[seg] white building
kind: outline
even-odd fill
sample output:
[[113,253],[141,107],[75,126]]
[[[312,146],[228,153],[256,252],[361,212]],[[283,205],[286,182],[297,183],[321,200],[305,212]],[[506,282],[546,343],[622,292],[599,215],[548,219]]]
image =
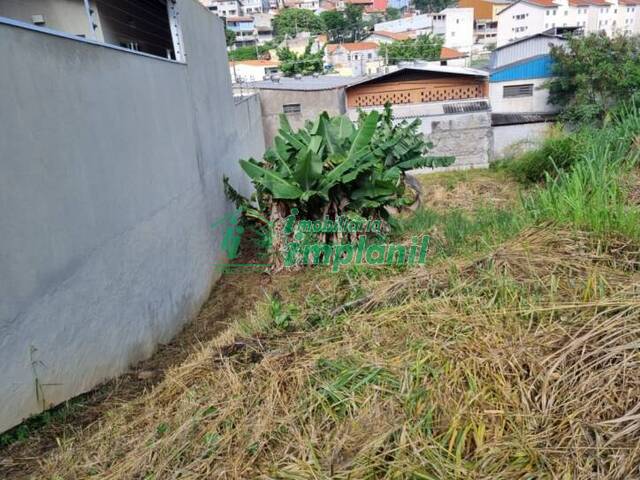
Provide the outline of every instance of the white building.
[[585,33],[603,32],[610,36],[621,34],[631,35],[640,33],[640,0],[520,0],[498,13],[497,45],[501,46],[518,39],[536,34],[552,28],[573,27],[581,27]]
[[244,60],[242,61],[229,62],[229,67],[232,80],[233,83],[263,81],[266,77],[279,72],[279,62],[271,60]]
[[242,15],[242,7],[240,1],[236,0],[201,0],[201,3],[213,13],[221,17],[225,17],[236,16]]
[[347,76],[358,76],[377,73],[382,65],[382,61],[379,57],[378,51],[379,45],[373,42],[356,42],[358,43],[331,44],[326,46],[325,53],[325,62],[333,67],[340,75]]
[[438,13],[417,15],[381,23],[374,25],[374,34],[379,32],[390,33],[397,33],[410,32],[414,35],[431,33],[442,38],[445,47],[452,48],[467,52],[471,50],[474,40],[474,8],[447,8]]
[[305,9],[310,10],[315,12],[315,11],[319,10],[320,6],[320,0],[285,0],[284,4],[286,8],[294,8]]
[[433,15],[433,33],[439,37],[443,38],[445,47],[457,49],[463,51],[470,51],[474,43],[474,12],[473,8],[447,8],[437,14]]

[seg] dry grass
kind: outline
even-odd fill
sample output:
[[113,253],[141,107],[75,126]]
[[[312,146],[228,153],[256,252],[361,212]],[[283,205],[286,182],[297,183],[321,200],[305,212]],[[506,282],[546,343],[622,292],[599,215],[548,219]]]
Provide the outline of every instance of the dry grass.
[[[281,478],[286,479],[377,478],[469,479],[534,478],[637,478],[640,474],[640,304],[637,246],[618,242],[603,244],[587,234],[547,226],[526,231],[487,256],[470,261],[447,261],[429,270],[421,269],[381,279],[370,279],[353,271],[334,277],[320,272],[301,278],[298,287],[308,294],[302,302],[295,286],[260,304],[254,312],[176,367],[150,392],[109,412],[96,429],[63,443],[58,453],[43,465],[42,477],[68,480],[93,476],[105,479]],[[370,301],[345,314],[331,315],[335,305],[370,292]],[[285,330],[274,327],[274,311],[290,311],[291,323]]]
[[503,208],[514,203],[518,196],[519,187],[515,181],[504,172],[485,169],[473,169],[421,175],[417,177],[423,189],[421,197],[425,207],[436,210],[447,209],[453,209],[472,210],[481,205]]

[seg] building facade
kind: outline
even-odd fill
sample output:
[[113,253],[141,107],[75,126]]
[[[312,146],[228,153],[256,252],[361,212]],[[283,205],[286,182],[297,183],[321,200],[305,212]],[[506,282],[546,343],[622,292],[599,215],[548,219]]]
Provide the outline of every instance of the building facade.
[[379,56],[379,45],[374,42],[359,42],[355,43],[333,44],[327,45],[325,49],[325,63],[341,75],[346,76],[359,76],[377,73],[382,65],[382,60]]
[[464,68],[428,66],[405,68],[351,85],[346,88],[347,112],[352,119],[356,119],[359,111],[381,110],[387,102],[391,103],[395,121],[420,119],[421,123],[421,131],[435,145],[428,154],[438,156],[454,156],[456,160],[451,169],[487,167],[492,146],[491,116],[488,99],[487,73],[479,70]]
[[579,27],[586,33],[604,33],[609,36],[620,35],[634,35],[640,33],[640,2],[636,0],[521,0],[504,9],[498,14],[497,45],[501,46],[518,39],[533,35],[552,28]]

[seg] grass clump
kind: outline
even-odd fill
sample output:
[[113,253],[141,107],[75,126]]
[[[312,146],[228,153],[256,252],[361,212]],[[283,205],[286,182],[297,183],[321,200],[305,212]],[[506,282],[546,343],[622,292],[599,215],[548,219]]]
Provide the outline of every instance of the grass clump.
[[588,128],[574,135],[583,140],[581,144],[581,160],[569,169],[555,177],[546,174],[546,185],[535,189],[523,202],[525,210],[534,221],[547,220],[571,224],[578,228],[591,230],[604,235],[621,234],[635,239],[640,237],[640,212],[635,205],[630,205],[627,199],[628,193],[625,187],[625,178],[630,176],[638,161],[637,135],[640,131],[640,116],[636,110],[629,108],[614,116],[603,130]]
[[581,157],[579,139],[575,136],[567,135],[556,129],[551,135],[543,141],[539,148],[524,153],[516,159],[509,159],[496,162],[492,164],[493,168],[506,171],[522,184],[529,184],[542,182],[549,176],[554,177],[559,173],[571,168]]

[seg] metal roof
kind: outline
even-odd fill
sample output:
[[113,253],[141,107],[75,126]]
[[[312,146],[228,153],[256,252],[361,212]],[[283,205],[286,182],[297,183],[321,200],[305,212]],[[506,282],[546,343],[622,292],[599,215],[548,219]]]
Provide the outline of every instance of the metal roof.
[[403,66],[392,72],[379,74],[371,76],[347,77],[334,75],[304,76],[298,79],[291,77],[281,77],[279,81],[267,80],[246,83],[247,88],[252,88],[268,90],[281,90],[312,91],[329,90],[353,86],[359,84],[365,83],[372,80],[377,80],[387,76],[396,74],[402,71],[422,71],[436,73],[441,73],[458,75],[486,77],[490,75],[487,71],[465,67],[414,64],[411,66]]
[[246,87],[267,90],[284,90],[311,91],[330,90],[344,87],[358,83],[368,79],[367,77],[349,77],[330,75],[321,75],[317,77],[309,76],[305,76],[299,79],[292,77],[282,77],[277,81],[267,80],[255,82],[249,82]]

